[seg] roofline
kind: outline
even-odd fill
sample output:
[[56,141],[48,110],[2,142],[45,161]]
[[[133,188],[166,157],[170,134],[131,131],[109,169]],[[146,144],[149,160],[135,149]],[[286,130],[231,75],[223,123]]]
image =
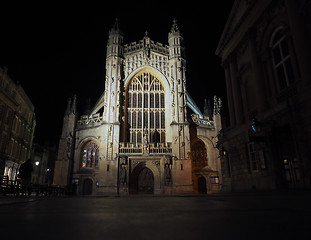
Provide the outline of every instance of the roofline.
[[222,51],[222,49],[220,49],[224,46],[222,46],[224,41],[225,33],[229,32],[227,31],[229,27],[229,23],[231,23],[231,20],[235,11],[232,10],[237,8],[238,0],[235,0],[231,9],[230,12],[229,16],[225,25],[219,41],[217,47],[215,51],[215,55],[220,57],[220,55]]

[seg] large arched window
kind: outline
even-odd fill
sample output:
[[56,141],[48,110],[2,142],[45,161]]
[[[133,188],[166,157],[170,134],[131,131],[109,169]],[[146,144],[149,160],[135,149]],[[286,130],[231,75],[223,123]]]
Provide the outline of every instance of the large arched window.
[[192,164],[193,169],[200,169],[206,167],[208,164],[207,153],[205,145],[203,141],[202,140],[198,140],[191,146],[191,150]]
[[289,86],[289,85],[295,81],[295,79],[292,61],[293,61],[293,56],[291,55],[290,46],[290,42],[288,38],[285,34],[283,28],[278,28],[274,33],[271,40],[272,53],[273,57],[273,61],[275,73],[278,81],[279,89],[282,90]]
[[99,148],[97,144],[92,141],[90,141],[84,145],[81,150],[82,150],[82,156],[81,163],[81,167],[96,168],[98,167],[99,152]]
[[160,81],[153,75],[149,73],[141,73],[141,74],[133,78],[129,86],[127,96],[127,109],[128,137],[128,141],[132,143],[142,143],[144,135],[148,133],[148,142],[154,143],[159,142],[165,143],[165,101],[164,88]]

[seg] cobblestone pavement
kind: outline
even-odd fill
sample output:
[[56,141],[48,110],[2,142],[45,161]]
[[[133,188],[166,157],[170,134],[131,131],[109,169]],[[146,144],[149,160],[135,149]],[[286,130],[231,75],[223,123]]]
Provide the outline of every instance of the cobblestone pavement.
[[311,221],[311,192],[280,192],[258,193],[221,194],[199,196],[160,196],[156,197],[148,196],[104,197],[0,197],[0,214],[1,218],[0,231],[0,239],[88,239],[181,239],[287,239],[297,239],[303,235],[303,239],[311,239],[310,227]]

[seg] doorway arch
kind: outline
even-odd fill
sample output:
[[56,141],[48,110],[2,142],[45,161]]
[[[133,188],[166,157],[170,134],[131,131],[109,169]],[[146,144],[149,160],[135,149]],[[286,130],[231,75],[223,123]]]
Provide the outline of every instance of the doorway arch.
[[153,194],[154,192],[154,176],[152,172],[149,168],[145,167],[140,171],[138,175],[137,186],[137,193],[140,194]]
[[206,178],[202,176],[203,177],[198,178],[198,193],[201,194],[207,194],[207,188],[206,183],[207,185]]
[[131,177],[130,188],[130,194],[153,194],[154,192],[154,188],[155,182],[154,175],[151,169],[147,167],[143,166],[137,166],[132,173]]
[[160,184],[159,181],[159,177],[157,172],[153,165],[149,163],[141,162],[132,171],[130,176],[129,191],[130,194],[154,194],[154,193],[159,191]]

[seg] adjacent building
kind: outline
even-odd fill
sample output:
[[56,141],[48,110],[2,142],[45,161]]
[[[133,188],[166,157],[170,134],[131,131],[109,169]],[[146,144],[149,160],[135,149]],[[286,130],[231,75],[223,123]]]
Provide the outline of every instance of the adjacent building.
[[48,186],[52,185],[53,181],[54,171],[54,167],[57,154],[57,149],[56,147],[52,145],[44,144],[43,146],[39,144],[34,144],[33,148],[33,152],[31,158],[33,166],[33,169],[31,182],[36,185],[44,185]]
[[230,125],[221,131],[218,147],[221,151],[221,157],[223,180],[223,190],[234,191],[256,189],[296,188],[311,188],[311,162],[309,150],[311,149],[311,69],[310,65],[311,47],[311,2],[303,0],[263,0],[259,1],[237,0],[234,3],[217,48],[216,54],[221,60],[225,72],[230,121]]
[[65,113],[62,134],[60,140],[57,160],[55,165],[54,184],[63,187],[67,187],[77,194],[90,194],[94,195],[115,194],[135,194],[140,193],[167,194],[205,193],[213,191],[218,191],[221,174],[220,161],[216,144],[218,132],[221,128],[220,113],[221,100],[215,97],[214,110],[207,115],[202,114],[186,90],[186,61],[184,53],[183,38],[175,20],[168,35],[168,45],[152,41],[147,32],[141,41],[123,44],[123,34],[117,21],[109,33],[107,46],[105,88],[102,95],[88,115],[83,115],[78,119],[76,108],[76,97],[69,98],[67,109]]
[[31,156],[35,126],[36,122],[35,118],[34,107],[30,100],[19,83],[14,82],[8,75],[6,68],[0,68],[0,176],[8,176],[8,180],[15,180],[20,164],[26,161]]

